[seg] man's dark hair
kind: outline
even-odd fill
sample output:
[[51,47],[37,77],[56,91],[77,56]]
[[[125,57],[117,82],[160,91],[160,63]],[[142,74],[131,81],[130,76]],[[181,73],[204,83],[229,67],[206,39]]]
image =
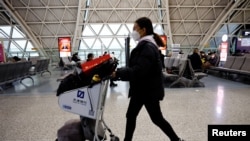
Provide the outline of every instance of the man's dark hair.
[[94,54],[93,53],[89,53],[87,56],[87,58],[90,58],[94,56]]
[[16,61],[20,61],[21,59],[19,57],[15,56],[12,58]]

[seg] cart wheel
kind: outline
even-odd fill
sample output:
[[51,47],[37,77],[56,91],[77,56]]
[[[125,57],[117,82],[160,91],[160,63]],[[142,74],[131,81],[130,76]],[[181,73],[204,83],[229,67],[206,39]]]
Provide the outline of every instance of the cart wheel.
[[113,136],[111,139],[111,141],[119,141],[119,138],[117,136]]

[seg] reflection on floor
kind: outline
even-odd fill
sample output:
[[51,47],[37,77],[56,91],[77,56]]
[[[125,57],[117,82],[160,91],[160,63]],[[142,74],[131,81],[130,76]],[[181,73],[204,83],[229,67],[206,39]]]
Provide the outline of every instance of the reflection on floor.
[[[206,86],[205,88],[165,88],[165,98],[161,103],[162,111],[165,117],[172,125],[179,136],[189,141],[207,141],[207,126],[210,124],[249,124],[250,122],[250,95],[249,96],[250,85],[219,78],[210,75],[202,80]],[[14,83],[12,88],[6,89],[0,96],[0,141],[54,141],[56,137],[56,132],[67,120],[72,119],[79,118],[79,116],[61,110],[58,105],[58,99],[56,96],[56,91],[59,84],[56,80],[62,73],[58,71],[53,71],[51,77],[47,76],[42,77],[38,75],[34,77],[35,81],[34,87],[29,80],[24,80],[24,84]],[[128,83],[124,82],[117,82],[119,86],[108,89],[104,114],[105,121],[114,133],[122,140],[124,136],[125,124],[125,115],[129,99],[127,99]],[[144,107],[138,117],[136,130],[134,136],[134,141],[170,141],[151,121]]]

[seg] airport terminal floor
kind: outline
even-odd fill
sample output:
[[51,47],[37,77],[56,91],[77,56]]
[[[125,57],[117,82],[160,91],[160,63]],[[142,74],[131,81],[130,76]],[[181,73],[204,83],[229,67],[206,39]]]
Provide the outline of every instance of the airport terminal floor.
[[[229,80],[208,74],[208,76],[200,80],[205,83],[205,87],[189,88],[165,88],[165,97],[161,104],[162,112],[164,116],[171,124],[179,136],[183,138],[187,141],[207,141],[208,124],[250,124],[250,85],[240,82]],[[29,79],[23,81],[24,85],[17,82],[0,94],[0,141],[54,141],[56,138],[57,131],[67,120],[80,118],[79,116],[62,110],[58,105],[58,97],[56,97],[56,91],[60,83],[55,80],[65,73],[52,68],[52,76],[46,74],[42,77],[39,75],[34,76],[35,83],[33,86]],[[123,140],[125,129],[125,116],[129,100],[127,97],[128,83],[119,81],[117,87],[108,88],[104,113],[104,120],[108,126],[116,136]],[[144,107],[140,113],[137,120],[137,126],[134,135],[134,141],[170,141],[161,130],[152,123]]]

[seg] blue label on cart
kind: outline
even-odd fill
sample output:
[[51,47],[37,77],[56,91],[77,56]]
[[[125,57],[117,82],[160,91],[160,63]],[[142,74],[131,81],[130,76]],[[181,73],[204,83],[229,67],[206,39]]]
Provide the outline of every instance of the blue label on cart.
[[80,98],[84,99],[84,91],[78,90],[77,95],[78,98]]
[[63,108],[66,109],[71,110],[72,108],[72,107],[67,105],[63,105]]
[[81,99],[74,98],[73,101],[73,103],[78,104],[84,105],[84,107],[87,103],[87,102]]

